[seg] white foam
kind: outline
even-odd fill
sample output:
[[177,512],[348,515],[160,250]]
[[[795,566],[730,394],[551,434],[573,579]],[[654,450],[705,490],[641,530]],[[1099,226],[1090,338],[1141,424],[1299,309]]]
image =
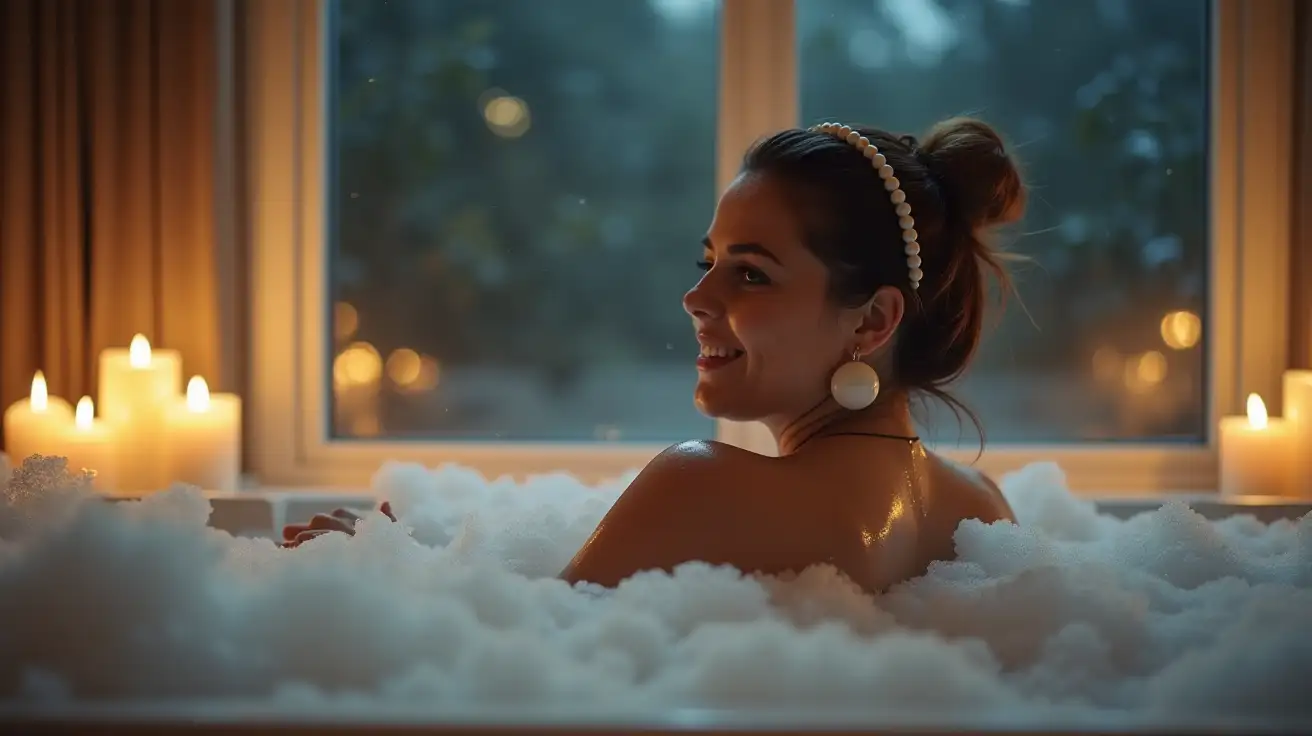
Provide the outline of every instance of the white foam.
[[177,488],[139,502],[97,503],[48,460],[13,470],[0,514],[0,697],[19,706],[106,699],[141,707],[206,699],[211,707],[256,708],[294,714],[332,709],[389,720],[401,712],[437,717],[471,707],[508,706],[580,714],[599,709],[632,716],[685,707],[877,712],[879,719],[1029,717],[1043,723],[1240,716],[1312,718],[1312,517],[1267,525],[1239,517],[1212,524],[1178,503],[1124,522],[1097,514],[1092,504],[1069,495],[1059,469],[1035,464],[1001,481],[1021,524],[963,523],[957,535],[959,557],[873,601],[830,569],[814,569],[788,580],[755,579],[702,565],[636,576],[614,591],[569,587],[554,579],[623,487],[588,488],[566,476],[491,482],[466,469],[389,465],[374,481],[379,497],[391,499],[402,525],[371,513],[354,536],[328,535],[289,551],[268,540],[237,539],[205,526],[209,507],[195,491]]

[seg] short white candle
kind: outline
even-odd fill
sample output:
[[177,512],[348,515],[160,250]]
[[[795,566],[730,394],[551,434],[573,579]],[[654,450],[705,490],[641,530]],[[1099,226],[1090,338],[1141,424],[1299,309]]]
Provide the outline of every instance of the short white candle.
[[1219,469],[1221,493],[1227,495],[1265,495],[1270,496],[1293,495],[1296,487],[1294,467],[1296,447],[1293,426],[1287,420],[1269,417],[1264,403],[1258,394],[1250,394],[1247,400],[1247,417],[1222,417],[1219,429]]
[[1312,498],[1312,370],[1291,370],[1283,373],[1283,417],[1293,425],[1296,437],[1295,466],[1299,495]]
[[73,425],[67,432],[65,443],[69,472],[76,474],[84,470],[94,472],[93,486],[98,490],[108,493],[118,490],[117,476],[118,464],[117,448],[114,443],[114,434],[111,426],[94,418],[94,405],[90,396],[84,396],[78,401]]
[[43,373],[38,370],[33,377],[29,397],[16,402],[6,409],[3,416],[3,425],[6,453],[15,467],[21,466],[24,460],[32,455],[58,456],[63,454],[62,439],[73,419],[73,410],[67,401],[57,396],[49,396],[47,383]]
[[112,348],[102,351],[99,361],[99,397],[102,419],[113,428],[119,458],[118,479],[121,491],[156,491],[167,487],[169,470],[165,426],[167,409],[181,393],[181,356],[176,350],[152,350],[149,341],[138,333],[128,349]]
[[237,490],[239,485],[241,434],[241,401],[236,395],[219,393],[211,394],[203,377],[195,376],[188,383],[185,400],[174,403],[168,416],[171,464],[170,482],[182,482],[198,486],[205,490]]

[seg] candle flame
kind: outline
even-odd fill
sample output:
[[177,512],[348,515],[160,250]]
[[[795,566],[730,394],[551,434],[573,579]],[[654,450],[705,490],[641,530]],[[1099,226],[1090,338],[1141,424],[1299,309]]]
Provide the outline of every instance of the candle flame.
[[75,426],[80,430],[89,430],[92,426],[94,414],[94,405],[91,396],[82,396],[76,407],[75,414]]
[[1268,425],[1268,413],[1264,403],[1260,396],[1255,393],[1250,393],[1247,399],[1247,415],[1250,426],[1255,429],[1265,429]]
[[35,372],[32,382],[30,394],[30,403],[31,409],[35,412],[45,412],[48,408],[48,387],[43,372],[39,370]]
[[141,369],[148,368],[151,363],[151,346],[148,339],[143,335],[139,333],[132,338],[129,349],[129,363],[132,368]]
[[194,413],[202,413],[208,411],[210,407],[210,395],[206,381],[200,375],[191,377],[187,387],[186,400],[188,410]]

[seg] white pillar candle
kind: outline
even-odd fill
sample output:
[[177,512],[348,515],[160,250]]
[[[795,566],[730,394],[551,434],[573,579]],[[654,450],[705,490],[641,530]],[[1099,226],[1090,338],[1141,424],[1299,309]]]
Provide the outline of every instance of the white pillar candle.
[[42,372],[38,370],[33,377],[29,397],[16,402],[6,409],[3,416],[3,425],[6,453],[15,467],[21,466],[24,460],[34,454],[49,456],[62,456],[62,438],[73,419],[73,410],[67,401],[57,396],[49,396],[46,380]]
[[1265,405],[1257,394],[1250,394],[1247,401],[1247,416],[1241,417],[1234,416],[1222,418],[1219,429],[1219,460],[1220,492],[1225,495],[1262,495],[1271,496],[1294,495],[1296,477],[1294,471],[1296,449],[1294,427],[1285,419],[1268,417]]
[[111,493],[118,490],[118,455],[111,426],[94,418],[94,405],[90,396],[83,396],[77,405],[73,425],[67,431],[64,442],[69,472],[74,474],[84,471],[94,472],[93,487],[104,493]]
[[1312,370],[1291,370],[1283,373],[1283,417],[1292,425],[1296,437],[1295,470],[1298,494],[1305,497],[1312,497]]
[[170,482],[182,482],[198,486],[205,490],[237,490],[239,485],[241,421],[241,401],[236,395],[219,393],[211,395],[203,378],[195,375],[188,383],[185,400],[175,401],[169,412],[167,428],[169,433],[171,465]]
[[167,488],[169,473],[165,426],[167,409],[181,393],[181,356],[176,350],[153,350],[145,336],[137,334],[128,349],[112,348],[102,351],[99,361],[99,396],[102,418],[112,428],[118,453],[118,484],[123,491],[153,491]]

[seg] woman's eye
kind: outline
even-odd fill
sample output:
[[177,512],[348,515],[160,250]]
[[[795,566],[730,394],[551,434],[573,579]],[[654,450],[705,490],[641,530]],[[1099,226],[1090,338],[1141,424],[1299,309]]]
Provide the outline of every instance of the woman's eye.
[[[761,270],[750,266],[740,265],[733,269],[738,275],[742,283],[753,286],[768,285],[772,283],[768,276]],[[708,259],[698,260],[696,264],[699,270],[706,272],[711,270],[714,266],[714,262]]]
[[772,282],[760,269],[744,266],[739,268],[739,272],[744,282],[750,285],[767,285]]

